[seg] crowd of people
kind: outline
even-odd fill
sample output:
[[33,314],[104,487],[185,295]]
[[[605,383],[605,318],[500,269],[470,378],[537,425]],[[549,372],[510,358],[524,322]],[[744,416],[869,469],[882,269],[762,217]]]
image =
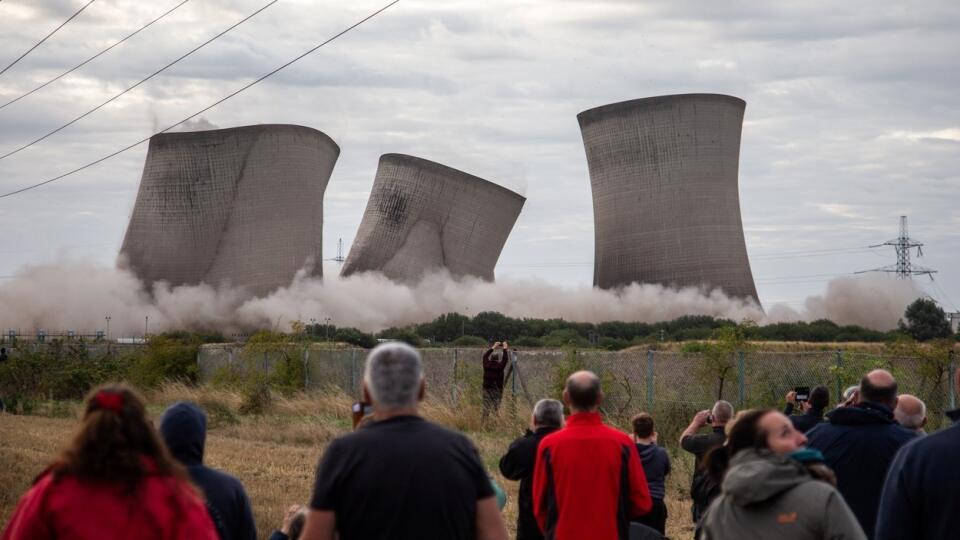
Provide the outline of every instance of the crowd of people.
[[[898,394],[897,382],[889,372],[879,369],[869,372],[831,408],[829,390],[819,385],[806,396],[787,393],[785,410],[755,409],[736,412],[730,403],[718,400],[711,409],[697,412],[679,438],[679,448],[693,456],[690,521],[700,539],[935,539],[956,537],[960,524],[954,492],[960,485],[960,424],[925,435],[926,407],[917,397]],[[82,421],[72,441],[42,473],[18,503],[0,540],[117,538],[172,539],[253,539],[257,535],[250,501],[238,478],[203,465],[207,417],[197,404],[180,401],[163,412],[156,427],[149,421],[143,399],[126,385],[101,386],[86,399]],[[505,501],[470,438],[426,420],[417,412],[426,392],[421,354],[409,345],[395,342],[378,345],[367,357],[361,391],[371,413],[353,431],[332,441],[321,455],[308,505],[291,505],[270,540],[369,539],[385,538],[504,539],[509,535],[501,512]],[[667,519],[666,482],[673,465],[649,412],[632,417],[630,434],[606,424],[602,411],[604,396],[600,377],[589,371],[578,371],[568,377],[560,399],[542,399],[534,405],[528,431],[509,445],[498,464],[503,477],[519,482],[516,539],[665,539]],[[510,362],[509,345],[497,343],[483,357],[484,416],[495,412],[503,395],[504,371]],[[960,422],[960,410],[948,414]],[[960,392],[960,369],[954,382]]]

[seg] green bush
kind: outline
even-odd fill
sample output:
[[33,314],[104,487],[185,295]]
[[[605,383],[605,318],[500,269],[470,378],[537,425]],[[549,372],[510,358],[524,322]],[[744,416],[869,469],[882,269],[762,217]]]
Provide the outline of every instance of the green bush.
[[478,347],[487,347],[488,343],[486,339],[476,336],[467,335],[465,336],[460,336],[453,341],[453,346],[469,348]]
[[539,348],[544,346],[544,342],[541,338],[526,336],[521,336],[509,344],[513,346],[522,347],[532,347]]
[[421,345],[422,340],[411,328],[394,328],[385,329],[376,336],[380,339],[401,341],[416,347]]
[[570,329],[565,330],[555,330],[548,334],[544,340],[545,347],[575,347],[586,348],[592,345],[575,331]]
[[153,388],[166,381],[179,381],[192,384],[197,382],[199,374],[196,357],[199,349],[199,342],[190,343],[163,336],[156,336],[151,339],[145,348],[128,357],[130,364],[127,376],[128,381],[140,388]]
[[363,332],[355,328],[338,328],[335,333],[334,336],[335,341],[344,342],[367,349],[372,348],[377,344],[376,338],[371,334]]

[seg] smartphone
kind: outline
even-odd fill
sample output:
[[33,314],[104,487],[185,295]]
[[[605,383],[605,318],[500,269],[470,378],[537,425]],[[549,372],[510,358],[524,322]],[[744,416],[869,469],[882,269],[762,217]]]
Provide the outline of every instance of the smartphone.
[[805,402],[809,400],[810,391],[809,387],[796,387],[794,390],[796,397],[795,398],[797,402]]
[[353,427],[355,430],[357,426],[363,418],[373,413],[373,409],[372,404],[360,401],[353,403],[352,410],[352,417]]

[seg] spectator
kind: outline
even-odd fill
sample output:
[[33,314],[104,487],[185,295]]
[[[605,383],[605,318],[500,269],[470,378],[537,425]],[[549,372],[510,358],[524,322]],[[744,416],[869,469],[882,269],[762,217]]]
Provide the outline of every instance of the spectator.
[[[800,431],[805,433],[823,421],[824,412],[829,404],[829,389],[823,385],[814,387],[809,396],[809,399],[798,403],[796,400],[796,391],[789,392],[786,397],[787,404],[784,410],[783,414],[789,417],[795,428]],[[792,416],[795,407],[799,408],[804,413],[802,415]]]
[[872,538],[884,479],[890,464],[899,448],[908,441],[916,437],[915,433],[897,424],[893,414],[897,401],[897,383],[891,374],[884,370],[873,370],[861,380],[857,403],[853,406],[835,409],[828,414],[828,422],[819,425],[808,433],[810,447],[820,450],[824,454],[826,464],[835,471],[840,492],[858,519],[868,538]]
[[920,435],[925,435],[924,428],[927,422],[926,411],[926,406],[924,402],[915,396],[908,394],[900,394],[894,414],[896,420],[901,426],[914,431]]
[[558,400],[544,399],[537,402],[534,407],[530,427],[524,435],[513,442],[504,456],[500,459],[499,468],[505,478],[520,481],[518,503],[517,540],[542,540],[544,536],[540,530],[535,517],[532,490],[533,475],[538,445],[543,438],[563,427],[563,406]]
[[[695,459],[694,470],[691,484],[692,514],[694,523],[698,522],[711,502],[719,493],[720,488],[708,475],[704,474],[702,466],[704,457],[711,449],[723,445],[726,439],[725,430],[726,425],[732,417],[734,412],[733,406],[727,401],[721,400],[716,402],[710,411],[705,410],[697,413],[689,425],[681,435],[680,442],[682,448],[688,452],[694,454]],[[704,434],[698,434],[699,429],[707,425],[711,425],[711,432]]]
[[671,464],[669,456],[663,448],[657,445],[657,434],[653,417],[647,413],[640,413],[632,418],[633,437],[640,456],[652,501],[652,508],[649,513],[636,520],[640,523],[652,528],[664,536],[667,517],[667,508],[664,501],[665,495],[665,477],[671,473]]
[[303,538],[313,540],[332,540],[336,533],[341,540],[402,538],[487,539],[506,539],[506,531],[489,478],[472,443],[464,436],[431,423],[418,416],[418,403],[426,395],[421,356],[416,350],[403,343],[391,342],[377,346],[367,357],[363,383],[364,398],[373,404],[374,422],[329,444],[319,465]]
[[[957,458],[960,447],[960,408],[946,413],[955,423],[950,427],[908,443],[900,449],[890,467],[882,493],[876,531],[876,540],[890,540],[906,538],[925,540],[956,538],[960,529],[960,514],[957,503],[957,489],[960,484],[960,462]],[[960,393],[960,370],[956,371],[954,384]]]
[[832,484],[821,480],[816,467],[807,467],[791,457],[800,453],[807,454],[811,452],[801,450],[806,438],[786,416],[771,410],[753,410],[742,412],[732,424],[726,446],[716,448],[707,455],[706,464],[713,478],[722,478],[722,493],[711,505],[700,523],[697,536],[702,540],[724,539],[835,540],[854,540],[866,538],[856,518]]
[[243,486],[238,479],[226,473],[206,467],[203,463],[206,435],[207,418],[205,414],[196,404],[188,402],[178,402],[171,406],[162,414],[159,425],[160,432],[173,457],[186,468],[191,478],[204,494],[208,510],[221,540],[257,539],[254,521],[249,500]]
[[564,428],[545,437],[539,445],[533,479],[534,510],[539,525],[547,538],[566,539],[590,538],[599,540],[628,538],[631,518],[640,517],[650,511],[652,503],[638,452],[630,437],[620,431],[604,425],[598,410],[603,397],[599,377],[588,371],[578,371],[567,379],[563,397],[571,412]]
[[859,395],[859,385],[854,385],[846,388],[842,395],[842,401],[838,405],[838,407],[843,407],[850,406],[855,404]]
[[125,385],[109,385],[97,389],[87,398],[81,426],[69,445],[20,500],[0,538],[4,540],[85,539],[115,538],[216,540],[216,531],[199,495],[191,486],[186,471],[171,456],[147,418],[143,400]]
[[509,344],[497,342],[484,353],[482,362],[483,366],[483,415],[498,411],[501,402],[505,376],[505,370],[509,361]]
[[301,536],[306,519],[307,511],[305,507],[298,504],[294,504],[287,509],[280,529],[273,532],[268,540],[298,540]]

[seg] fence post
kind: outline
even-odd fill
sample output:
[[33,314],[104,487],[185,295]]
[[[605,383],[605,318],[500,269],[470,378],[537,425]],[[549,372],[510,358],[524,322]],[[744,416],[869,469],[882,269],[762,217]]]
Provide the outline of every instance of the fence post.
[[954,350],[950,350],[949,353],[947,384],[949,391],[948,398],[950,410],[956,409],[956,392],[953,379],[955,372],[955,355]]
[[647,354],[647,372],[646,380],[647,386],[646,390],[647,396],[647,410],[651,412],[653,411],[654,401],[654,350],[648,349]]
[[359,390],[357,387],[357,378],[356,355],[356,347],[351,347],[351,351],[350,360],[351,364],[350,375],[350,392],[354,395],[359,395]]
[[458,382],[457,373],[459,354],[459,349],[455,348],[453,351],[453,374],[451,388],[451,397],[452,403],[455,407],[458,403],[458,397],[457,393],[458,387]]
[[745,397],[745,352],[741,350],[736,352],[738,357],[737,363],[738,375],[738,408],[741,409],[744,407]]
[[304,389],[305,391],[309,390],[309,360],[310,352],[309,345],[304,347],[302,357],[303,357],[304,375]]
[[836,379],[836,398],[837,402],[842,401],[843,386],[842,375],[843,360],[842,355],[842,351],[838,349],[835,355]]
[[516,373],[517,365],[517,354],[516,350],[512,349],[510,351],[511,355],[512,367],[512,373],[511,382],[512,386],[511,390],[514,400],[516,395],[516,385],[517,377]]

